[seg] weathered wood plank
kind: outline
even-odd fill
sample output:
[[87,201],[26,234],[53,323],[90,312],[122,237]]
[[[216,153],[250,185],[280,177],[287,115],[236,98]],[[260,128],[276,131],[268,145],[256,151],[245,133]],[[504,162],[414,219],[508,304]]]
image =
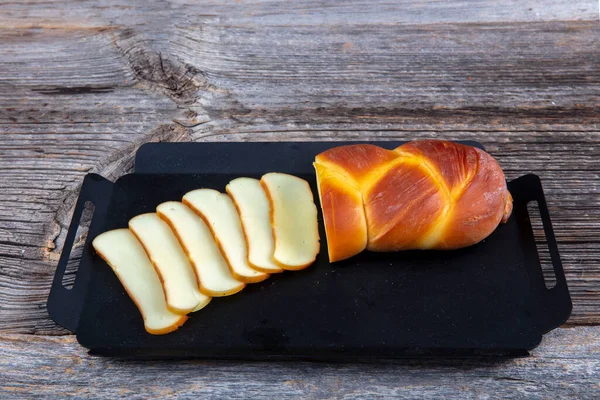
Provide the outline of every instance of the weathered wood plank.
[[569,398],[582,399],[596,399],[600,392],[600,327],[580,327],[569,329],[559,329],[546,336],[541,346],[529,357],[514,359],[438,359],[387,361],[369,363],[347,364],[296,362],[144,361],[127,361],[88,356],[72,336],[58,337],[23,335],[0,335],[0,397],[29,398],[33,393],[37,396],[62,397],[66,396],[108,398],[131,396],[171,398],[210,398],[218,399],[277,398],[281,399],[296,398],[310,399],[325,398],[384,398],[445,399],[449,398],[478,399],[491,395],[498,398],[523,399]]
[[298,25],[314,25],[348,23],[360,23],[381,24],[390,22],[413,23],[417,24],[459,22],[526,22],[566,20],[595,20],[598,16],[598,6],[594,0],[577,0],[566,2],[559,0],[506,0],[499,8],[496,2],[485,0],[476,0],[455,2],[412,0],[399,0],[395,2],[354,0],[339,2],[329,2],[321,0],[301,0],[288,4],[267,0],[223,1],[211,0],[196,1],[184,0],[140,2],[135,1],[103,0],[99,1],[85,0],[73,4],[64,0],[43,1],[37,0],[3,3],[4,9],[3,22],[10,28],[27,26],[32,23],[45,28],[50,24],[55,27],[98,26],[98,21],[110,21],[116,25],[140,26],[149,21],[154,11],[165,11],[171,15],[182,15],[214,17],[222,21],[238,21],[244,24],[279,25],[283,24]]
[[[234,27],[211,24],[200,30],[189,27],[179,28],[174,37],[173,52],[180,59],[197,67],[215,86],[226,89],[228,96],[204,106],[213,121],[232,116],[245,123],[295,124],[300,126],[309,121],[313,125],[372,120],[401,123],[406,130],[415,125],[430,130],[442,124],[449,128],[465,119],[475,128],[485,125],[509,128],[543,122],[568,124],[597,123],[597,110],[594,105],[599,99],[600,73],[595,39],[600,32],[597,21],[555,23],[452,25],[354,25],[333,28],[329,26],[252,26]],[[313,34],[319,40],[305,40]],[[211,129],[210,124],[199,129]]]
[[[84,33],[104,32],[112,38],[112,44],[131,62],[133,71],[152,62],[149,53],[163,53],[167,64],[178,61],[193,67],[201,84],[192,112],[208,112],[214,120],[236,118],[244,122],[290,124],[319,123],[400,122],[404,129],[454,129],[453,124],[468,124],[471,129],[497,125],[506,129],[543,122],[562,125],[597,123],[598,61],[595,40],[600,29],[597,24],[597,3],[586,0],[566,5],[561,2],[511,2],[500,10],[493,2],[466,2],[455,5],[433,2],[404,2],[398,5],[375,3],[366,8],[361,2],[332,6],[316,1],[295,2],[291,7],[265,1],[224,6],[208,2],[185,4],[185,13],[180,6],[169,8],[170,18],[152,18],[148,8],[134,2],[124,9],[109,1],[101,12],[88,3],[68,9],[74,21],[81,23]],[[22,19],[34,25],[65,13],[58,2],[42,14],[29,13]],[[75,32],[74,24],[64,26],[57,24],[52,31]],[[80,15],[86,6],[93,10],[83,24]],[[305,14],[313,23],[302,22]]]
[[154,140],[267,140],[410,139],[437,137],[480,140],[499,160],[510,179],[531,171],[542,177],[575,305],[571,324],[600,324],[600,265],[600,192],[598,158],[600,154],[600,52],[598,47],[597,1],[507,1],[500,7],[492,1],[439,2],[403,1],[394,3],[353,1],[336,4],[315,0],[282,3],[266,1],[228,2],[128,2],[104,1],[3,2],[0,27],[0,332],[64,334],[46,315],[45,301],[81,179],[88,172],[99,172],[112,179],[132,169],[132,154],[141,143]]

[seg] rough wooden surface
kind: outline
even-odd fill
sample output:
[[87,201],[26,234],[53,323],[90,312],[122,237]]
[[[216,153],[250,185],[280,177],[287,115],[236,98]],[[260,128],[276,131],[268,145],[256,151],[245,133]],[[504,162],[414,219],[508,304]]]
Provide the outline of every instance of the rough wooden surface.
[[[0,334],[0,349],[19,362],[41,363],[37,379],[43,389],[56,370],[51,368],[60,350],[74,363],[123,372],[125,364],[88,360],[70,338],[40,337],[69,334],[49,319],[44,305],[82,177],[90,171],[114,178],[130,170],[135,149],[147,141],[399,139],[438,138],[480,140],[500,162],[510,179],[531,171],[542,177],[574,305],[570,326],[600,324],[600,163],[600,29],[597,0],[510,0],[503,2],[480,0],[450,2],[405,0],[325,2],[321,0],[275,1],[57,1],[0,2]],[[336,368],[326,366],[322,375],[302,365],[303,380],[335,390]],[[486,384],[501,383],[522,390],[529,383],[480,377],[475,367],[463,382],[467,387],[475,380],[483,397]],[[398,393],[378,380],[387,370],[371,366],[373,385],[362,379],[356,381],[390,396]],[[556,333],[556,340],[568,340],[571,333],[597,344],[597,331],[577,327]],[[394,366],[389,372],[426,387],[427,379],[405,367]],[[569,381],[530,386],[543,396],[548,389],[565,383],[563,394],[579,393]],[[578,369],[597,373],[597,352],[576,362]],[[27,343],[50,349],[47,357],[21,355]],[[522,370],[535,375],[539,365],[560,365],[549,355],[542,364],[526,361]],[[439,366],[432,370],[450,383],[454,367]],[[296,382],[287,393],[302,393],[312,388]],[[360,376],[361,367],[347,367],[345,379]],[[93,377],[79,378],[79,372],[70,378],[79,386]],[[224,397],[242,386],[223,385]],[[230,364],[220,364],[216,371],[238,371]],[[543,233],[538,229],[539,244],[544,245]],[[280,377],[293,374],[291,365]],[[109,374],[92,380],[100,384]]]
[[557,399],[561,398],[596,399],[600,391],[600,327],[581,327],[576,329],[559,329],[546,337],[542,346],[527,358],[507,359],[439,359],[384,361],[377,363],[332,364],[328,363],[291,362],[143,361],[126,361],[87,356],[72,336],[53,337],[24,335],[0,335],[0,393],[28,399],[32,393],[39,396],[58,397],[66,396],[108,398],[137,395],[141,398],[157,397],[161,398],[260,399],[308,399],[341,398],[375,399],[386,398],[435,399],[459,398],[464,399],[498,398],[517,399]]

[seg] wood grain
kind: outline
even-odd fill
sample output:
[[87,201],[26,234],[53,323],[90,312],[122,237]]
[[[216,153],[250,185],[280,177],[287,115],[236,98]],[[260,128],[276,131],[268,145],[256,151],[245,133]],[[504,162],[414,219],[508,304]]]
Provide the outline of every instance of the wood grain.
[[600,392],[600,327],[579,327],[570,329],[559,329],[546,336],[541,346],[528,357],[513,359],[470,358],[460,359],[422,359],[346,364],[299,362],[147,361],[118,360],[87,355],[72,336],[54,337],[35,335],[0,335],[0,398],[28,398],[32,395],[43,397],[64,397],[69,396],[102,398],[133,397],[241,399],[254,398],[302,399],[347,398],[369,399],[381,398],[442,399],[452,398],[471,399],[487,398],[530,399],[562,398],[595,399]]
[[[0,398],[66,397],[257,398],[462,398],[598,398],[600,394],[600,326],[600,316],[600,100],[600,32],[598,0],[423,1],[419,0],[378,1],[164,0],[119,0],[49,1],[3,1],[0,10]],[[541,175],[574,305],[569,327],[550,332],[530,357],[515,359],[428,359],[347,364],[292,362],[130,361],[89,356],[74,338],[48,318],[45,303],[83,176],[92,171],[114,179],[132,170],[135,150],[148,141],[403,140],[423,138],[479,140],[499,160],[509,179],[531,172]],[[540,223],[533,220],[539,248],[546,244]]]
[[598,158],[600,154],[600,65],[598,9],[597,1],[507,1],[500,7],[492,1],[439,2],[403,1],[393,3],[353,1],[340,3],[306,0],[284,3],[265,1],[224,2],[196,1],[149,2],[87,1],[74,3],[60,2],[6,2],[0,15],[0,326],[0,333],[66,334],[47,317],[45,302],[82,176],[94,171],[113,179],[132,169],[132,155],[142,142],[161,140],[299,140],[448,138],[480,140],[500,162],[510,179],[531,171],[542,177],[574,302],[572,324],[600,324],[600,265],[600,195]]

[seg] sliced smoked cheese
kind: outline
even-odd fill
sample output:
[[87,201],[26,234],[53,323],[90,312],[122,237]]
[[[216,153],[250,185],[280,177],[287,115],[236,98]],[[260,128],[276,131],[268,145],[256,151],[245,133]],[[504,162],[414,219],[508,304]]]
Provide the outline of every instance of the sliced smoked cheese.
[[275,242],[274,261],[284,269],[297,270],[305,268],[314,262],[320,249],[318,228],[317,211],[312,192],[308,183],[302,179],[291,175],[279,173],[268,173],[263,176],[260,181],[269,199],[271,208],[271,223]]
[[168,224],[155,213],[147,213],[132,218],[129,222],[129,228],[141,243],[158,273],[162,283],[168,307],[174,312],[183,314],[201,309],[210,302],[211,297],[202,294],[199,290],[196,277],[192,266],[180,244]]
[[270,206],[268,198],[258,179],[241,177],[233,180],[226,186],[226,190],[235,204],[240,217],[248,249],[248,260],[251,267],[259,271],[270,273],[275,273],[283,271],[273,260],[274,248],[274,241],[270,218]]
[[249,266],[247,255],[247,249],[240,219],[234,204],[229,196],[212,189],[199,189],[187,193],[183,198],[183,202],[201,216],[210,228],[214,238],[228,263],[233,276],[240,281],[248,283],[259,282],[267,278],[269,274],[257,271]]
[[139,310],[143,318],[145,328],[147,332],[155,335],[168,333],[174,331],[186,321],[188,317],[184,315],[174,313],[168,309],[160,280],[143,247],[132,233],[127,229],[117,229],[100,234],[93,240],[92,244],[96,252],[112,269]]
[[198,280],[200,291],[209,296],[225,296],[234,294],[245,288],[245,283],[239,281],[234,278],[209,229],[202,218],[182,203],[173,201],[160,204],[157,208],[157,215],[167,222],[178,239],[194,268]]

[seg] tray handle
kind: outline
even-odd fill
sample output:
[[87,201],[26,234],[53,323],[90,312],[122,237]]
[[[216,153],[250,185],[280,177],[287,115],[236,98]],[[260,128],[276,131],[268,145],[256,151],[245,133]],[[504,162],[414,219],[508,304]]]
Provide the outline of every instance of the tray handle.
[[[47,303],[47,309],[50,316],[54,321],[72,332],[76,331],[90,275],[90,266],[86,255],[89,251],[90,241],[94,236],[93,231],[94,227],[104,220],[113,185],[110,181],[97,174],[87,174],[84,179],[71,221],[64,245],[53,280]],[[73,245],[83,210],[87,201],[94,202],[94,211],[88,232],[88,237],[85,244],[82,257],[76,273],[74,285],[71,289],[65,288],[62,282]]]
[[[518,186],[518,191],[523,197],[518,199],[528,216],[527,204],[532,201],[537,201],[538,206],[556,280],[555,286],[549,289],[545,287],[544,278],[540,266],[539,271],[536,270],[534,276],[540,277],[543,285],[543,294],[544,304],[541,305],[541,314],[539,319],[543,333],[546,333],[565,323],[571,314],[572,308],[572,304],[563,267],[558,248],[540,178],[536,175],[532,174],[528,174],[517,179],[511,182],[511,186]],[[537,267],[538,263],[531,263]]]

